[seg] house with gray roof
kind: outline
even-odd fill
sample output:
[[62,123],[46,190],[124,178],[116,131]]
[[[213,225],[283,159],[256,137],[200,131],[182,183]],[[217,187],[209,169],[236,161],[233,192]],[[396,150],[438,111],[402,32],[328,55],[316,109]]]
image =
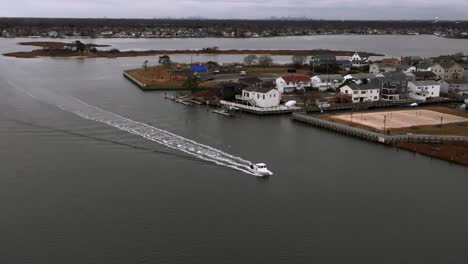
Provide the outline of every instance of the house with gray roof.
[[441,92],[445,93],[452,92],[468,92],[468,80],[441,80],[440,82],[441,88]]
[[443,80],[450,79],[464,79],[464,68],[461,64],[454,62],[439,62],[441,63],[436,63],[431,66],[432,70],[432,72],[436,74],[437,75],[437,79]]
[[396,66],[399,66],[394,64],[378,63],[372,63],[374,64],[370,64],[369,71],[369,73],[376,74],[384,72],[390,72],[397,71],[398,67]]
[[332,74],[326,75],[327,74],[323,75],[316,75],[311,78],[311,86],[320,90],[326,90],[332,88],[336,88],[340,86],[344,81],[345,80],[343,75],[336,74]]
[[361,67],[369,64],[369,57],[366,53],[360,52],[355,52],[353,56],[352,56],[350,60],[352,64],[352,66],[359,67]]
[[418,100],[425,101],[429,98],[435,97],[439,97],[440,93],[440,83],[436,81],[414,81],[408,83],[408,97],[414,99]]
[[344,86],[340,88],[340,93],[350,96],[353,103],[371,102],[378,101],[380,98],[380,88],[377,83],[373,82],[369,82],[371,83],[363,84],[356,84],[352,83],[345,85]]

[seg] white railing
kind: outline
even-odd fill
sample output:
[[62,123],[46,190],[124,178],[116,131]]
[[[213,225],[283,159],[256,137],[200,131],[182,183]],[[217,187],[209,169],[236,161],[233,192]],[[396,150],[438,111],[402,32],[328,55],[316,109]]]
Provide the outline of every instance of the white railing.
[[302,108],[294,106],[293,107],[289,107],[282,105],[277,106],[273,107],[266,107],[266,108],[250,106],[221,100],[220,102],[222,105],[233,106],[242,109],[253,110],[251,111],[266,112],[285,111],[295,110],[299,110]]

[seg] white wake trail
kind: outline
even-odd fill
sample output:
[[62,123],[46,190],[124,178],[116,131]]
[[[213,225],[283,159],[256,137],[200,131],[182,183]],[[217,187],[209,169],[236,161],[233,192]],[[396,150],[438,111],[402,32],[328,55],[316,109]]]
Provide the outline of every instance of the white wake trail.
[[23,90],[28,95],[36,99],[56,106],[65,111],[73,113],[83,118],[105,124],[144,138],[168,147],[185,153],[203,160],[211,162],[221,166],[227,167],[252,175],[257,175],[249,170],[249,161],[214,148],[194,141],[172,133],[137,121],[132,120],[127,118],[91,105],[76,98],[69,96],[61,96],[57,94],[49,94],[45,96],[41,96],[35,95],[27,91]]

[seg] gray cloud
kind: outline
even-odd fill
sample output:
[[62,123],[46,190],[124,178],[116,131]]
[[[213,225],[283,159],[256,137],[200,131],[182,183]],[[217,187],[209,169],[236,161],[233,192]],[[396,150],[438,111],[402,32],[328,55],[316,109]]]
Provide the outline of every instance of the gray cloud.
[[280,17],[304,17],[320,19],[430,19],[436,17],[449,20],[468,20],[468,1],[460,0],[447,0],[442,2],[430,0],[385,0],[375,1],[353,0],[270,0],[229,0],[225,1],[209,0],[159,0],[155,1],[147,0],[131,1],[123,0],[16,0],[3,5],[0,11],[0,16],[9,17],[21,16],[34,17],[122,17],[126,18],[183,17],[197,16],[212,18],[265,18],[273,16]]

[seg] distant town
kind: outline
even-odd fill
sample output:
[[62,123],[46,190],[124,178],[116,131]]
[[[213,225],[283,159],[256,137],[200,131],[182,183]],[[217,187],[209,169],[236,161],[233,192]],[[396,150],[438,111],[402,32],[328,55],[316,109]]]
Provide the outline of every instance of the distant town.
[[323,20],[291,19],[245,20],[220,20],[198,19],[70,19],[48,18],[0,18],[0,36],[8,38],[18,37],[57,38],[73,37],[78,38],[86,37],[93,38],[204,38],[211,37],[222,38],[251,38],[288,36],[328,35],[345,34],[378,35],[412,35],[427,34],[450,38],[468,38],[468,21],[353,21],[337,20],[333,21]]

